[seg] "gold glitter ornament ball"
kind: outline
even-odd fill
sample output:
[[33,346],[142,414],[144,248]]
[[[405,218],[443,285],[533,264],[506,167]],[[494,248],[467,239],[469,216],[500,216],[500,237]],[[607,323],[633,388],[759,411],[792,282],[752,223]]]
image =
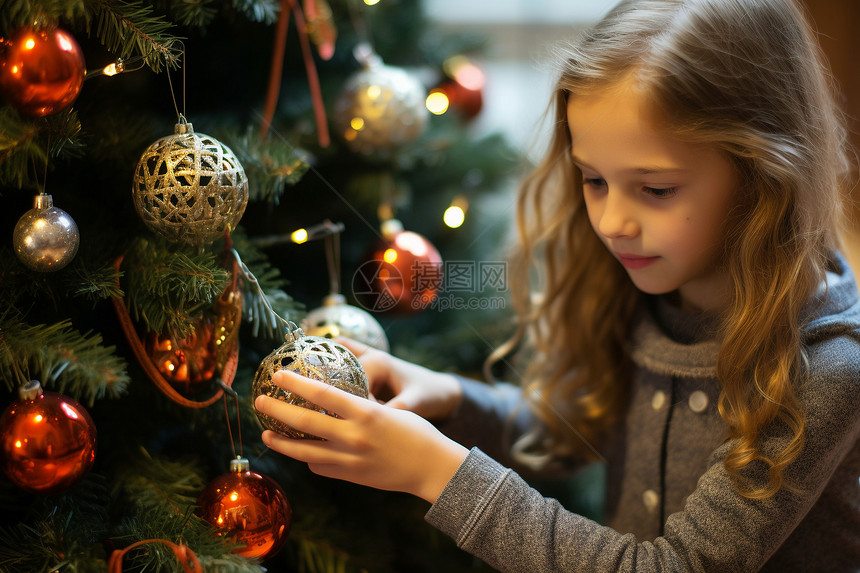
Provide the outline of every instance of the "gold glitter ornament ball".
[[429,113],[425,106],[426,90],[418,79],[401,68],[384,65],[377,55],[369,55],[363,69],[349,77],[334,105],[334,120],[335,128],[351,150],[367,155],[390,152],[398,146],[412,141],[419,137],[427,125]]
[[310,336],[318,336],[331,339],[340,336],[347,337],[384,351],[389,351],[389,344],[385,331],[377,320],[368,312],[358,307],[347,304],[344,295],[335,294],[325,297],[322,306],[309,312],[302,321],[302,329]]
[[172,242],[194,246],[205,245],[222,236],[225,231],[235,229],[245,210],[248,199],[248,179],[238,159],[228,147],[212,137],[202,133],[194,133],[192,124],[179,121],[173,135],[161,138],[148,147],[141,157],[135,170],[132,192],[135,206],[140,217],[151,230]]
[[[266,395],[287,403],[335,416],[317,405],[279,387],[272,382],[272,377],[277,370],[285,369],[313,379],[319,380],[360,397],[367,398],[369,394],[369,385],[367,377],[360,363],[349,349],[326,338],[313,336],[305,336],[301,328],[296,328],[285,335],[285,344],[274,351],[263,360],[258,368],[252,387],[252,404],[259,395]],[[319,439],[318,437],[299,431],[256,410],[257,417],[264,427],[292,438],[309,439]]]

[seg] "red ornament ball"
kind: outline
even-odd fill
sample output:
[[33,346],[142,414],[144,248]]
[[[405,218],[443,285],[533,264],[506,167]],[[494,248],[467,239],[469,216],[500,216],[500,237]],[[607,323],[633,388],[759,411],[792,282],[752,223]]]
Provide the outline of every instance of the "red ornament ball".
[[456,112],[466,120],[472,120],[480,114],[483,106],[483,96],[480,88],[477,89],[466,86],[454,80],[450,80],[441,84],[429,92],[432,94],[440,93],[444,95],[448,103],[447,109]]
[[203,490],[198,499],[199,516],[219,530],[219,535],[227,536],[243,546],[233,551],[245,557],[266,559],[275,555],[284,546],[290,530],[292,518],[292,509],[282,488],[271,478],[250,471],[248,459],[236,458],[230,462],[230,472],[217,477]]
[[393,219],[384,222],[382,226],[383,240],[378,243],[370,255],[371,260],[362,264],[353,277],[353,293],[359,305],[370,311],[389,311],[404,314],[416,313],[429,307],[435,299],[443,284],[443,270],[441,254],[423,235],[404,230],[399,221]]
[[55,113],[71,105],[80,92],[86,72],[83,52],[73,36],[60,28],[35,30],[26,28],[17,31],[2,45],[0,59],[0,92],[9,105],[26,115],[42,117]]
[[96,428],[88,412],[76,401],[64,395],[42,390],[38,381],[32,381],[20,388],[20,400],[12,402],[0,417],[0,434],[3,446],[2,469],[9,479],[24,491],[43,494],[54,493],[67,489],[85,475],[95,460]]

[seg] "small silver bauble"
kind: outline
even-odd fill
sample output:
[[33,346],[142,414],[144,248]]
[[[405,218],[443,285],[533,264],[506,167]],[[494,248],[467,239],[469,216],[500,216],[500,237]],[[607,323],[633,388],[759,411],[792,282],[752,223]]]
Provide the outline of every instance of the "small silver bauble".
[[[287,403],[328,414],[325,410],[299,396],[286,391],[273,383],[272,378],[275,372],[285,369],[313,379],[319,380],[355,395],[365,398],[369,396],[369,383],[362,366],[349,349],[328,339],[314,336],[305,336],[301,328],[295,327],[285,335],[285,343],[266,357],[258,367],[252,386],[252,404],[259,395],[266,395]],[[292,438],[311,439],[320,439],[315,436],[301,432],[256,410],[257,417],[264,427]]]
[[248,179],[238,159],[228,147],[206,134],[195,134],[191,123],[179,122],[175,127],[174,135],[161,138],[148,147],[139,160],[135,171],[132,191],[135,206],[140,217],[150,229],[171,241],[194,246],[204,245],[222,236],[226,231],[234,229],[243,215],[248,199]]
[[335,128],[351,150],[365,154],[388,151],[397,146],[414,140],[421,135],[427,124],[429,113],[425,106],[426,91],[420,81],[401,68],[384,65],[378,56],[371,55],[366,58],[363,69],[349,77],[334,105],[334,118]]
[[80,240],[78,228],[74,220],[63,210],[53,206],[52,195],[42,193],[34,197],[34,208],[26,212],[18,221],[13,231],[13,243],[16,254],[23,264],[32,270],[46,272],[59,270],[67,265],[76,255]]
[[302,321],[302,329],[310,336],[318,336],[326,338],[335,338],[339,336],[344,336],[385,351],[389,351],[389,344],[385,331],[376,319],[368,312],[358,307],[347,304],[344,296],[340,294],[331,294],[324,299],[322,306],[309,312]]

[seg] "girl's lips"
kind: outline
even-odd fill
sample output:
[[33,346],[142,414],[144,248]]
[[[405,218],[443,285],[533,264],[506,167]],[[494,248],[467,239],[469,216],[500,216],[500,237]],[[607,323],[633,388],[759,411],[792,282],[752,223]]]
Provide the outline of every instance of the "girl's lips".
[[623,253],[615,253],[617,258],[625,268],[632,269],[640,269],[648,266],[657,261],[660,258],[656,256],[651,256],[647,257]]

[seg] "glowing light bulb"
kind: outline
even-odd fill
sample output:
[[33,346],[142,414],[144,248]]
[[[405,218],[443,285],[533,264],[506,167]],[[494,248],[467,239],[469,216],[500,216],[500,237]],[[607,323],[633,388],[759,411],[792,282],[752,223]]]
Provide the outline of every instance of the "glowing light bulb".
[[432,113],[436,115],[444,114],[448,110],[449,104],[449,99],[445,93],[440,90],[431,92],[426,98],[425,103],[426,108]]
[[365,127],[365,122],[363,118],[359,117],[353,117],[350,122],[350,127],[356,131],[360,131]]
[[443,222],[450,228],[458,228],[465,222],[465,213],[461,207],[452,205],[446,209],[443,215]]
[[308,240],[308,234],[306,229],[302,228],[292,232],[291,237],[292,241],[298,244],[302,244]]
[[384,261],[390,264],[394,263],[397,259],[398,255],[396,249],[389,248],[384,251],[383,256]]

